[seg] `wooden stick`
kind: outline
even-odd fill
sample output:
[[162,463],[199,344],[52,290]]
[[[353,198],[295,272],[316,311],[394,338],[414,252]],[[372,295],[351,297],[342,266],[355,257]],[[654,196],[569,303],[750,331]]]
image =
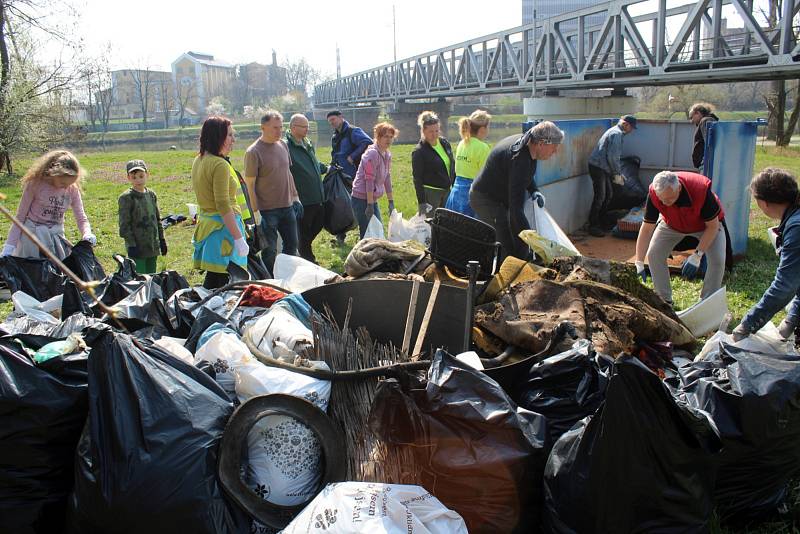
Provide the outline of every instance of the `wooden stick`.
[[437,298],[440,286],[441,286],[441,281],[437,273],[434,280],[433,286],[427,305],[411,357],[411,361],[417,361],[421,354],[423,344],[426,336],[429,323]]
[[407,354],[410,347],[410,339],[414,321],[419,290],[420,281],[414,280],[413,282],[410,299],[405,328],[401,351],[403,354]]

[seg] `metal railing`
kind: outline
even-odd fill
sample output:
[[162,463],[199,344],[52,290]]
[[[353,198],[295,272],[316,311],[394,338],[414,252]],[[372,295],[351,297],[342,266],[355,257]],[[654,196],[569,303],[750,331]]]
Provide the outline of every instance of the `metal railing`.
[[[320,106],[492,93],[600,88],[621,88],[638,86],[761,80],[800,76],[800,46],[797,41],[799,0],[784,0],[781,13],[772,25],[767,25],[753,9],[753,0],[702,0],[667,9],[667,0],[615,0],[530,24],[495,33],[323,83],[315,87],[314,104]],[[745,25],[737,31],[724,31],[724,6],[734,11]],[[637,16],[630,14],[651,6],[657,7]]]

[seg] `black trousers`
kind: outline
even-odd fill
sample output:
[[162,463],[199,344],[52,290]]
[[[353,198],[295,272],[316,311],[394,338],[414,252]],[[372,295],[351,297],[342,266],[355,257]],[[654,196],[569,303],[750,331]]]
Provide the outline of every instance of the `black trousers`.
[[298,230],[299,238],[298,251],[300,256],[309,261],[317,263],[312,248],[312,244],[317,235],[322,231],[324,222],[324,204],[316,204],[314,205],[308,205],[303,207],[303,216],[299,221]]
[[611,202],[613,194],[612,183],[612,177],[609,173],[602,169],[593,165],[589,164],[589,173],[593,184],[594,194],[589,216],[589,225],[595,227],[601,227],[602,216],[606,213]]

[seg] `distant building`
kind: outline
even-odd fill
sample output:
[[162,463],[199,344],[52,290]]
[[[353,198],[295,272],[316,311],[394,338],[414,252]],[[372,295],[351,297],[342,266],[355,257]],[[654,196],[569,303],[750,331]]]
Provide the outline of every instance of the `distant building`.
[[111,90],[113,94],[111,113],[111,118],[142,118],[142,99],[146,97],[147,103],[148,117],[161,113],[165,105],[172,109],[174,88],[172,72],[143,69],[122,69],[111,72]]
[[227,62],[216,60],[213,55],[198,53],[191,51],[183,54],[172,63],[172,75],[175,82],[177,100],[185,100],[185,106],[194,114],[203,114],[208,104],[214,97],[221,96],[228,97],[236,77],[236,66]]
[[275,50],[272,54],[272,64],[266,65],[257,62],[253,62],[239,66],[239,75],[240,81],[245,90],[245,103],[253,105],[263,104],[273,97],[287,94],[287,69],[278,65]]
[[597,5],[598,1],[586,0],[522,0],[522,24],[531,24],[534,20],[534,16],[538,20],[542,20],[572,11]]

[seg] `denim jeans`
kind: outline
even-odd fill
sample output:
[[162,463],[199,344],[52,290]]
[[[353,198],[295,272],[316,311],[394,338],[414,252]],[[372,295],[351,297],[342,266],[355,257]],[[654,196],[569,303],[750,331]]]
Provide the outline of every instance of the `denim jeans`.
[[[365,211],[368,204],[366,200],[351,196],[351,203],[353,211],[358,223],[360,235],[360,238],[363,238],[370,220],[366,215]],[[374,209],[374,214],[377,219],[381,221],[380,209],[377,200],[373,203]]]
[[283,248],[282,253],[290,255],[297,255],[298,240],[298,223],[295,211],[292,206],[284,208],[279,208],[268,210],[260,210],[262,218],[261,228],[266,237],[267,243],[267,248],[262,251],[262,260],[269,271],[274,274],[274,265],[277,254],[277,238],[279,232],[283,243]]
[[593,199],[590,210],[589,219],[589,225],[592,227],[600,227],[602,218],[607,211],[612,199],[612,176],[606,171],[589,163],[588,167],[593,186]]

